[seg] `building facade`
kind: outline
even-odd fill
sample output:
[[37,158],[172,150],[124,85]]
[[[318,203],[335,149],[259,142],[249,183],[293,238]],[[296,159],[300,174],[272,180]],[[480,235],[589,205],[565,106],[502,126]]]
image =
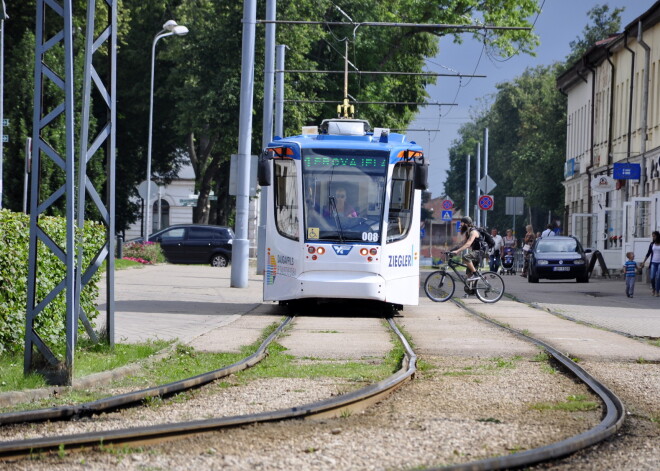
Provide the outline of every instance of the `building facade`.
[[601,252],[608,267],[618,268],[624,263],[626,251],[634,251],[636,260],[641,261],[646,253],[653,230],[657,230],[660,219],[660,1],[624,28],[622,33],[598,42],[578,61],[556,80],[558,87],[567,97],[567,130],[565,180],[566,227],[569,233],[578,237],[585,246]]

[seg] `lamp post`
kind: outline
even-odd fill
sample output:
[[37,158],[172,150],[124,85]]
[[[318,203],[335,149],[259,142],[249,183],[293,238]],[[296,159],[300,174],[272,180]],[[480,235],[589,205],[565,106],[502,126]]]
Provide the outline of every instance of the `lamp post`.
[[150,103],[149,120],[148,139],[146,184],[146,198],[144,208],[144,241],[149,242],[149,226],[151,210],[152,210],[150,200],[151,196],[150,191],[151,173],[152,138],[153,116],[153,104],[154,82],[155,60],[155,50],[158,40],[165,37],[174,35],[179,36],[186,35],[189,31],[187,27],[182,25],[178,25],[174,20],[169,20],[163,25],[163,29],[155,36],[152,46],[151,76],[150,89]]

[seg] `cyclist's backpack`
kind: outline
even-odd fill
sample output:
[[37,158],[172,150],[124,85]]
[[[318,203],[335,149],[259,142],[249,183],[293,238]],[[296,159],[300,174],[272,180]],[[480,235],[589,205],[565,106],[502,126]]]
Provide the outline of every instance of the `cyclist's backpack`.
[[487,251],[491,250],[495,246],[495,242],[493,238],[489,232],[484,228],[478,227],[477,229],[479,233],[480,237],[480,241],[482,246],[482,250]]

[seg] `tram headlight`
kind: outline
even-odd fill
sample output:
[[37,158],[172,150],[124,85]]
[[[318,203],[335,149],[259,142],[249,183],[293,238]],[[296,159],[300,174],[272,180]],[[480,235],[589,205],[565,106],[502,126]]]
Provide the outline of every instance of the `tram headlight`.
[[367,248],[362,248],[360,249],[360,253],[363,257],[364,256],[368,255],[369,252]]
[[314,254],[315,252],[315,247],[311,246],[309,246],[308,249],[308,253],[310,254]]
[[322,247],[318,247],[316,250],[317,254],[322,255],[325,253],[325,249]]
[[370,254],[373,256],[377,255],[377,251],[378,252],[376,248],[371,248],[370,250]]

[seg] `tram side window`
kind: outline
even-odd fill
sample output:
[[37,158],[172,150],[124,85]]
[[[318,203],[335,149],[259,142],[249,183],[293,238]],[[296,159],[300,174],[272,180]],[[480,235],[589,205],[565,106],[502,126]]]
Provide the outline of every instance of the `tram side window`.
[[400,163],[395,166],[393,173],[392,180],[391,195],[388,219],[387,242],[391,242],[402,239],[408,234],[412,221],[412,216],[414,189],[414,166],[408,164]]
[[280,234],[291,239],[298,240],[299,234],[298,207],[297,182],[297,174],[294,160],[274,160],[275,172],[275,216],[276,226]]

